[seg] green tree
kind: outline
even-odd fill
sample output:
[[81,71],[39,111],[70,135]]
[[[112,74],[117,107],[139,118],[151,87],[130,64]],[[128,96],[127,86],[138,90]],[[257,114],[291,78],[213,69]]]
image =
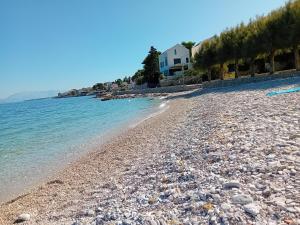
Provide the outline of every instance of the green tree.
[[144,75],[144,71],[145,70],[141,69],[139,70],[132,76],[132,80],[138,85],[141,85],[145,83]]
[[159,53],[152,45],[149,52],[149,53],[147,56],[144,60],[142,64],[144,64],[144,78],[148,85],[148,87],[156,87],[159,83],[160,74],[159,65]]
[[207,69],[208,79],[208,81],[211,81],[211,74],[212,66],[216,64],[217,62],[217,36],[214,36],[214,37],[202,43],[199,51],[195,56],[195,67],[199,69]]
[[96,84],[91,88],[94,90],[105,90],[105,85],[102,83],[98,83]]
[[195,57],[194,66],[207,70],[209,75],[213,65],[220,64],[220,78],[223,79],[224,71],[224,64],[234,60],[235,68],[235,74],[237,78],[239,75],[238,66],[240,59],[250,64],[251,75],[254,76],[255,72],[255,61],[261,57],[268,57],[269,59],[271,68],[270,73],[275,73],[275,54],[284,51],[293,49],[295,61],[295,68],[300,71],[300,58],[299,54],[300,38],[300,0],[290,0],[285,6],[273,11],[266,16],[257,17],[255,20],[251,20],[247,25],[243,24],[243,23],[233,28],[224,30],[219,36],[216,36],[203,42],[199,48],[199,50]]
[[192,54],[192,50],[193,46],[197,43],[191,41],[187,41],[186,43],[185,41],[181,43],[182,45],[186,47],[189,51],[190,57],[191,59]]
[[121,79],[118,79],[113,82],[119,85],[117,86],[121,86],[123,82]]
[[289,42],[288,46],[291,46],[293,51],[294,55],[295,66],[296,70],[300,70],[300,59],[299,55],[300,35],[300,0],[299,0],[291,2],[291,1],[286,4],[286,21],[288,22],[288,26],[286,26],[286,34],[289,38],[288,42]]
[[254,77],[255,73],[255,65],[254,65],[257,55],[260,54],[261,48],[260,43],[261,43],[260,39],[261,37],[259,36],[261,27],[258,21],[253,21],[251,19],[245,31],[244,41],[242,46],[241,47],[241,55],[244,60],[244,61],[249,62],[250,66],[250,72],[252,77]]

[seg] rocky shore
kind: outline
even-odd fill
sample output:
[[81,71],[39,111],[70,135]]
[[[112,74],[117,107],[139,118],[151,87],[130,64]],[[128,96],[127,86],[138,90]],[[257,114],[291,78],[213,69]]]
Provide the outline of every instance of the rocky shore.
[[117,99],[135,98],[140,98],[147,97],[154,98],[161,97],[165,97],[169,95],[168,93],[155,93],[137,94],[130,94],[114,95],[110,93],[108,94],[97,95],[96,97],[101,99],[101,101],[105,101]]
[[286,80],[279,80],[245,85],[233,88],[213,89],[191,94],[182,94],[169,98],[169,108],[162,113],[143,122],[71,165],[53,180],[10,202],[0,205],[0,224],[10,224],[17,222],[24,224],[59,224],[74,225],[89,224],[93,225],[112,224],[126,225],[135,224],[163,225],[168,224],[225,224],[300,224],[300,216],[300,93],[283,94],[270,97],[266,96],[268,92],[281,89],[287,89],[300,84],[300,78],[293,78]]

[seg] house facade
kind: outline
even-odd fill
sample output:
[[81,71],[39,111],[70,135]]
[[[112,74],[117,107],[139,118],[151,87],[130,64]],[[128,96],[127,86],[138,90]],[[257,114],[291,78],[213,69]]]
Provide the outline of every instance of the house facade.
[[214,37],[215,36],[211,37],[202,41],[198,42],[195,46],[194,45],[191,51],[192,57],[192,60],[199,51],[203,43],[209,41],[214,38]]
[[194,47],[193,45],[192,52],[192,58],[196,57],[195,56],[199,51],[201,47],[201,44],[204,42],[201,42],[197,43]]
[[163,76],[168,76],[181,75],[185,71],[192,68],[192,65],[190,61],[190,54],[188,49],[182,45],[178,44],[162,53],[159,57],[159,62],[160,72],[165,75]]

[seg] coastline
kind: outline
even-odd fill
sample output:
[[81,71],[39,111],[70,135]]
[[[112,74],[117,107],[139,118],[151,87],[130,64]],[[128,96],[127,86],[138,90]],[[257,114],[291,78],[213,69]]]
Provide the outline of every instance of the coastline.
[[[104,141],[103,144],[93,148],[90,152],[87,152],[78,159],[71,162],[53,175],[45,178],[42,183],[38,182],[36,186],[34,186],[19,196],[0,204],[0,224],[7,224],[6,221],[11,224],[15,221],[16,215],[21,213],[20,209],[28,208],[27,212],[32,212],[33,204],[37,203],[36,208],[43,208],[48,205],[47,202],[53,198],[52,194],[55,194],[59,190],[69,191],[69,188],[78,190],[81,185],[77,183],[77,179],[81,183],[91,184],[91,173],[88,177],[85,172],[89,171],[88,167],[92,167],[99,163],[102,165],[98,165],[104,170],[100,171],[101,176],[110,177],[111,175],[108,168],[115,168],[118,161],[126,156],[128,158],[128,140],[132,146],[134,144],[129,140],[135,138],[136,134],[140,135],[142,133],[148,130],[149,134],[153,131],[150,127],[160,126],[157,123],[163,119],[170,116],[168,112],[173,109],[178,107],[175,106],[177,101],[167,103],[169,105],[152,113],[144,118],[138,118],[133,125],[125,125],[123,130],[113,134]],[[65,200],[64,198],[60,198],[56,204],[61,205]],[[125,151],[118,149],[120,144],[122,147],[126,147]],[[143,142],[144,138],[142,138],[136,142]],[[68,200],[71,196],[65,196]],[[42,193],[48,193],[46,196]],[[129,154],[133,154],[131,150]],[[108,161],[111,162],[107,164]]]
[[202,93],[183,93],[167,98],[169,108],[157,115],[149,118],[134,126],[70,165],[53,180],[33,190],[27,195],[0,206],[0,224],[12,224],[20,213],[29,213],[32,219],[22,224],[73,224],[191,224],[216,224],[220,221],[225,224],[296,224],[300,222],[296,215],[299,211],[299,189],[297,185],[297,175],[299,168],[300,129],[299,125],[300,113],[299,103],[300,97],[299,93],[284,94],[271,97],[266,96],[271,91],[290,88],[299,85],[299,79],[290,79],[288,84],[283,80],[272,81],[234,87],[207,90]]
[[[123,110],[129,112],[120,117],[110,114],[112,119],[101,120],[100,116],[96,117],[98,110],[96,107],[92,111],[96,113],[89,113],[89,116],[82,116],[82,118],[89,118],[89,122],[84,125],[80,125],[80,120],[75,124],[70,124],[66,123],[66,129],[58,129],[48,114],[45,124],[49,123],[54,124],[51,128],[49,133],[53,135],[47,140],[47,135],[43,135],[45,140],[41,141],[41,145],[34,146],[33,146],[24,150],[39,149],[40,151],[31,158],[36,158],[31,165],[31,160],[24,161],[25,158],[30,159],[27,155],[19,155],[21,163],[19,165],[17,160],[11,164],[11,169],[5,169],[9,167],[9,161],[1,163],[0,188],[0,204],[10,200],[53,178],[58,172],[63,170],[67,165],[77,160],[88,152],[93,150],[95,147],[100,146],[121,133],[134,123],[138,122],[159,109],[160,99],[144,98],[141,102],[150,102],[148,103],[143,103],[143,107],[139,105],[139,111],[134,111],[137,104],[140,100],[118,100],[113,103],[115,105],[128,105],[129,108],[133,107],[133,109]],[[92,106],[95,101],[98,107],[103,104],[91,98],[81,99],[77,98],[79,102],[81,101],[83,105],[90,101]],[[68,135],[73,128],[79,130],[81,129],[84,133],[77,137]],[[64,145],[57,145],[60,140],[50,138],[54,135],[59,136],[66,136]],[[30,134],[32,133],[23,132],[27,137],[26,142],[35,141],[35,137]],[[11,143],[17,142],[21,137],[16,136],[16,139],[11,139]],[[52,104],[58,104],[59,100],[51,100]],[[66,116],[71,118],[74,114],[67,113]],[[41,129],[37,133],[45,133],[45,129]],[[4,151],[4,155],[1,159],[5,160],[5,156],[9,158],[10,155],[6,156]],[[42,145],[45,142],[46,144],[49,139],[53,143]],[[42,140],[38,136],[37,141]],[[5,145],[5,141],[0,143]],[[39,117],[35,117],[37,121]],[[18,149],[17,145],[14,149]],[[120,106],[118,110],[121,111]],[[36,125],[32,123],[34,127]],[[41,151],[41,149],[47,149]]]

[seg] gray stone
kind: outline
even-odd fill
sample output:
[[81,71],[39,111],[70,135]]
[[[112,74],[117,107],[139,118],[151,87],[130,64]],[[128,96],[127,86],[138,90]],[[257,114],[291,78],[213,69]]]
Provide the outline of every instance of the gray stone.
[[233,181],[226,182],[223,184],[223,188],[226,189],[236,188],[240,188],[240,184],[239,181],[235,180],[231,180]]
[[235,204],[239,204],[243,205],[253,202],[253,200],[250,196],[242,194],[236,194],[238,195],[234,195],[231,200],[233,200],[231,201]]
[[231,209],[231,205],[227,203],[222,203],[221,205],[221,209],[225,211],[229,211]]
[[254,203],[251,203],[244,206],[245,213],[246,212],[248,213],[254,217],[258,215],[261,209],[261,207]]
[[16,222],[19,223],[20,222],[29,221],[30,219],[30,214],[29,214],[23,213],[25,214],[20,214],[17,218]]
[[130,220],[123,220],[122,223],[122,225],[130,225],[131,224]]

